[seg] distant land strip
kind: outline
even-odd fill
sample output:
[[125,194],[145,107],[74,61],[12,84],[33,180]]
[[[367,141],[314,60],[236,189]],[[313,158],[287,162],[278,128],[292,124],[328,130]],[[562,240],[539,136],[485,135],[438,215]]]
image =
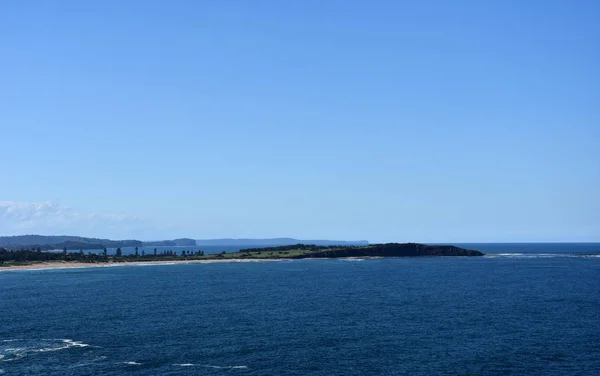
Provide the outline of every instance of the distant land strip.
[[157,262],[217,260],[269,260],[319,258],[381,257],[473,256],[483,256],[484,254],[476,250],[471,250],[449,245],[427,245],[415,243],[389,243],[363,246],[324,246],[301,244],[274,247],[245,249],[230,253],[224,252],[217,254],[205,254],[200,250],[195,252],[183,250],[179,253],[170,250],[159,252],[155,251],[149,254],[137,253],[123,256],[119,247],[114,255],[105,251],[101,254],[79,252],[45,252],[38,249],[14,250],[0,248],[0,267],[19,266],[51,262],[89,264],[132,262]]
[[34,235],[19,235],[17,236],[0,236],[0,247],[11,250],[32,249],[51,250],[67,248],[69,250],[94,250],[107,248],[146,247],[181,247],[214,246],[258,247],[271,246],[282,246],[298,244],[310,244],[326,246],[333,245],[369,245],[367,240],[352,241],[332,240],[301,240],[290,238],[246,239],[235,239],[231,238],[221,239],[201,239],[181,238],[170,240],[144,241],[136,240],[115,240],[63,235],[56,236]]

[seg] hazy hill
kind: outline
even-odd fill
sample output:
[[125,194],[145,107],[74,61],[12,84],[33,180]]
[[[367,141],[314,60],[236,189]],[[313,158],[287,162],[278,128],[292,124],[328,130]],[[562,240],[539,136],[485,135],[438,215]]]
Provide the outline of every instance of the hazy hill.
[[138,240],[115,240],[62,235],[62,236],[26,235],[20,235],[18,236],[6,236],[0,237],[0,246],[7,248],[36,248],[49,249],[66,247],[69,249],[94,249],[101,248],[130,247],[143,246],[142,242]]
[[143,244],[145,246],[196,246],[196,242],[194,239],[188,238],[181,238],[172,240],[150,241],[144,241]]
[[242,246],[253,247],[276,246],[280,246],[300,244],[310,244],[326,246],[329,245],[367,245],[370,243],[365,240],[353,241],[331,240],[302,240],[290,238],[251,239],[239,239],[227,238],[225,239],[197,239],[195,243],[199,246]]
[[355,245],[359,246],[364,245],[369,245],[368,241],[363,240],[357,241],[327,240],[302,240],[290,238],[250,239],[206,239],[196,240],[189,238],[182,238],[171,240],[152,241],[128,240],[115,240],[96,238],[91,238],[76,236],[68,236],[21,235],[17,236],[4,236],[0,237],[0,247],[11,249],[31,248],[52,249],[61,249],[65,247],[69,249],[95,249],[125,247],[160,246],[219,246],[262,247],[285,246],[299,244],[309,244],[321,246],[339,245],[344,246]]
[[28,248],[55,249],[61,249],[65,247],[68,249],[95,249],[125,247],[158,246],[195,246],[196,243],[194,239],[185,238],[170,240],[143,242],[139,240],[115,240],[64,235],[60,236],[28,235],[22,235],[18,236],[8,236],[0,237],[0,247],[12,249]]

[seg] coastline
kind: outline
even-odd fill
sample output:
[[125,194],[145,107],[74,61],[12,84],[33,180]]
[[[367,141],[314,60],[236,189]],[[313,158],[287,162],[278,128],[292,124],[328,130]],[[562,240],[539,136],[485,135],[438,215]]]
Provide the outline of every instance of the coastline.
[[116,251],[116,256],[101,256],[89,253],[85,255],[82,250],[78,253],[42,254],[40,250],[31,250],[11,251],[4,249],[0,249],[0,271],[7,270],[32,270],[126,266],[164,265],[200,263],[246,262],[277,261],[307,259],[356,259],[388,257],[428,257],[451,256],[483,256],[484,254],[478,251],[465,249],[454,246],[427,245],[414,243],[388,243],[357,247],[338,247],[307,245],[300,245],[247,249],[228,254],[224,251],[219,254],[204,255],[200,252],[194,253],[182,251],[180,257],[171,251],[160,255],[148,256],[129,255],[122,257],[120,250]]
[[109,267],[132,266],[174,265],[175,264],[199,264],[222,263],[237,263],[268,262],[307,260],[325,260],[338,259],[347,260],[378,259],[384,257],[378,256],[367,256],[363,257],[349,257],[327,258],[305,258],[301,259],[285,258],[265,258],[261,259],[257,258],[251,259],[238,258],[220,259],[194,260],[175,260],[153,261],[129,261],[119,262],[97,263],[69,262],[44,262],[34,263],[27,265],[0,266],[0,272],[7,271],[32,270],[72,269],[77,268],[96,268]]
[[108,267],[131,266],[171,265],[176,264],[187,264],[198,263],[202,264],[213,263],[244,262],[253,262],[274,261],[291,260],[289,259],[281,258],[279,259],[223,259],[195,260],[174,260],[138,262],[135,261],[131,262],[126,261],[122,262],[94,263],[72,262],[43,262],[26,265],[0,266],[0,272],[7,271],[30,270],[68,269],[77,268],[91,268]]

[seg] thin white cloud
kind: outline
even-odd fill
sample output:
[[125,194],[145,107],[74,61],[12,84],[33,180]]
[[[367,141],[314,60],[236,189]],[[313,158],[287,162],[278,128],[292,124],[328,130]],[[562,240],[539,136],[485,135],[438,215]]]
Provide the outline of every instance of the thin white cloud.
[[0,201],[0,235],[31,234],[60,234],[93,236],[130,237],[147,232],[152,226],[150,221],[132,215],[124,214],[85,213],[53,202],[29,203],[24,202]]

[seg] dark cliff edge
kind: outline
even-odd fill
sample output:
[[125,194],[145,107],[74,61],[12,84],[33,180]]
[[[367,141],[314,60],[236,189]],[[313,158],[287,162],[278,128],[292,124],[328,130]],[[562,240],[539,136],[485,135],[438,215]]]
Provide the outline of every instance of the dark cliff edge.
[[428,245],[412,243],[398,244],[400,243],[390,243],[386,244],[378,244],[361,247],[353,247],[330,249],[303,254],[292,257],[297,259],[308,258],[332,258],[355,257],[414,257],[437,256],[483,256],[483,253],[475,250],[471,250],[449,245]]

